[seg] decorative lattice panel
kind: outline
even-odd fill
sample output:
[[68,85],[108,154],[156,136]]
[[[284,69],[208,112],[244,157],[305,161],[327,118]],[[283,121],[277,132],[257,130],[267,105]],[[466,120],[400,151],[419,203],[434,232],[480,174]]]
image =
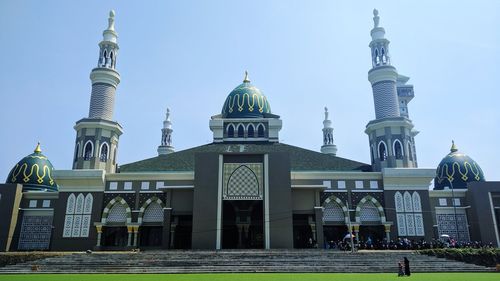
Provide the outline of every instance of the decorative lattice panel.
[[378,208],[370,201],[368,201],[362,205],[360,212],[360,221],[363,222],[379,222],[382,220],[381,219]]
[[398,233],[399,236],[405,236],[407,235],[406,228],[406,219],[404,214],[397,214]]
[[413,204],[412,197],[409,192],[405,192],[403,196],[404,196],[405,213],[406,212],[413,212]]
[[72,231],[73,221],[74,215],[66,215],[65,218],[63,233],[63,237],[71,237],[72,235]]
[[153,202],[146,208],[144,213],[143,222],[163,222],[164,215],[163,213],[163,209],[159,203],[155,202]]
[[93,197],[90,193],[85,196],[84,207],[84,214],[90,214],[92,213]]
[[66,214],[73,214],[75,210],[76,197],[73,193],[68,197],[67,201]]
[[329,202],[324,205],[323,220],[324,221],[340,222],[344,222],[345,220],[345,216],[343,211],[341,207],[336,203],[332,202]]
[[395,197],[395,203],[397,215],[398,232],[399,236],[424,236],[424,228],[423,219],[420,196],[416,191],[411,194],[407,191],[402,196],[400,192],[396,192]]
[[89,235],[90,228],[91,216],[89,215],[83,215],[82,218],[81,232],[80,237],[88,237]]
[[[461,242],[469,242],[470,240],[466,217],[465,214],[457,214],[456,216],[457,220],[455,225],[455,214],[437,214],[438,232],[439,236],[445,234]],[[458,233],[456,232],[458,227]]]
[[413,202],[413,211],[416,212],[422,212],[421,201],[420,195],[416,192],[414,192],[412,196]]
[[404,212],[404,208],[403,197],[401,193],[400,192],[396,192],[395,197],[395,202],[396,212]]
[[407,233],[408,236],[415,236],[416,233],[415,228],[414,214],[405,214],[406,219]]
[[416,236],[423,236],[425,235],[424,230],[423,215],[421,214],[416,214],[414,215],[415,221]]
[[72,236],[73,237],[79,237],[81,232],[82,222],[82,215],[74,215],[73,223]]
[[262,200],[263,189],[262,182],[262,163],[224,163],[223,190],[223,200]]
[[23,218],[19,240],[18,249],[21,250],[48,250],[50,242],[52,228],[52,224],[53,216],[24,216]]
[[110,210],[107,218],[107,222],[112,223],[126,223],[127,219],[127,214],[125,206],[121,204],[117,203]]

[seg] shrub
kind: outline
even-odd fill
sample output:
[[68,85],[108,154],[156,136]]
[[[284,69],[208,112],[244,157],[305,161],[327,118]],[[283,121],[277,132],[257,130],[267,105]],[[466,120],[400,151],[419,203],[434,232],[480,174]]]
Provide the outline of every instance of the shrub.
[[500,263],[500,249],[494,248],[478,248],[480,249],[472,248],[439,248],[435,249],[430,249],[422,250],[418,251],[419,253],[438,257],[443,258],[451,259],[468,263],[472,263],[478,265],[493,267]]
[[61,253],[56,253],[36,252],[18,252],[14,253],[1,253],[0,256],[0,267],[5,267],[3,266],[9,265],[26,262],[45,258],[50,257],[62,255]]

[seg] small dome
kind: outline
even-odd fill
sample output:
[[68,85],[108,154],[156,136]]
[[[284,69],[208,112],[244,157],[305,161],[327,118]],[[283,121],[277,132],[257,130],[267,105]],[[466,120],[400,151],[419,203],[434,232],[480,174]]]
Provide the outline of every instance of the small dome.
[[222,113],[222,118],[263,118],[265,113],[271,113],[270,105],[266,97],[262,94],[260,90],[251,84],[246,71],[243,83],[236,87],[228,96],[223,106]]
[[434,182],[434,190],[442,190],[446,187],[457,189],[467,189],[467,182],[481,181],[485,180],[482,170],[478,164],[471,158],[465,154],[459,152],[453,141],[449,154],[445,156],[438,166],[436,172],[436,176]]
[[18,183],[23,185],[23,191],[37,190],[38,191],[57,191],[58,187],[53,177],[54,168],[48,158],[41,153],[40,145],[39,142],[33,153],[20,160],[10,172],[5,183]]

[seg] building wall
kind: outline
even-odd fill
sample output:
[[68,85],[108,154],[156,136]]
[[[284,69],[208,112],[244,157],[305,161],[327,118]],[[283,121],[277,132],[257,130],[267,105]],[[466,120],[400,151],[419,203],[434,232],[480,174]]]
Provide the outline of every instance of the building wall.
[[269,179],[269,186],[267,186],[269,194],[269,210],[270,232],[270,248],[293,248],[293,225],[292,202],[290,172],[290,162],[289,155],[285,153],[270,153],[268,157]]
[[478,240],[484,243],[493,243],[496,247],[500,247],[500,210],[500,182],[472,182],[468,184],[467,198],[473,208],[470,208],[470,217],[469,222],[472,241]]
[[217,210],[218,186],[219,164],[219,157],[218,153],[197,153],[195,156],[195,174],[193,198],[193,222],[192,249],[216,249],[217,231]]

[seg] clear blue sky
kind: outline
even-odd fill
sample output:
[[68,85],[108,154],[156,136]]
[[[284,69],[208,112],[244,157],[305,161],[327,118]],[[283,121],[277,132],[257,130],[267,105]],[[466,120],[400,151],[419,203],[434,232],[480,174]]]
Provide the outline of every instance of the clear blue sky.
[[329,106],[335,129],[334,135],[339,156],[369,163],[368,139],[364,132],[365,125],[375,117],[371,87],[366,74],[371,66],[369,45],[373,8],[377,8],[390,45],[393,65],[415,85],[415,98],[409,105],[410,116],[420,133],[416,138],[419,167],[435,168],[448,151],[453,138],[461,150],[477,161],[483,169],[487,180],[499,180],[500,136],[500,121],[498,81],[500,77],[500,1],[175,1],[4,1],[0,3],[0,135],[1,158],[0,177],[5,177],[16,162],[33,151],[37,141],[57,169],[70,169],[74,150],[74,122],[88,115],[91,88],[89,74],[98,59],[98,44],[106,27],[109,9],[115,9],[120,49],[117,65],[122,81],[117,90],[114,118],[123,126],[125,132],[120,139],[118,162],[123,164],[155,156],[161,137],[160,131],[167,106],[171,108],[174,131],[173,141],[177,151],[211,142],[212,136],[207,124],[210,116],[218,114],[228,93],[242,81],[244,71],[248,70],[252,81],[268,98],[273,112],[283,119],[282,142],[318,151],[322,143],[323,106]]

